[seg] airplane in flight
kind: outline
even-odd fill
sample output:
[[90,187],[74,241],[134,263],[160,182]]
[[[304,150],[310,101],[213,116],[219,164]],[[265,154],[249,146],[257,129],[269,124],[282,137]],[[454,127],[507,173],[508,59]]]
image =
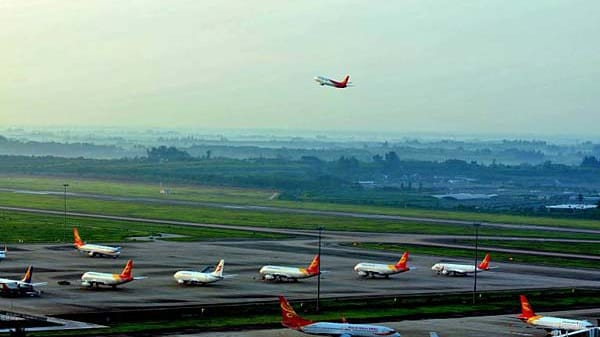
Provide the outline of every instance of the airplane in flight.
[[379,264],[362,262],[357,264],[354,268],[358,275],[362,277],[370,277],[374,278],[379,276],[387,278],[391,275],[405,272],[411,269],[407,265],[409,253],[405,251],[400,260],[395,264]]
[[554,331],[558,331],[559,333],[573,331],[586,331],[594,326],[591,322],[584,320],[576,320],[554,317],[538,315],[534,312],[525,295],[520,295],[521,309],[522,313],[517,317],[522,321],[535,327],[545,329],[550,334]]
[[214,271],[207,271],[212,267],[208,267],[202,271],[180,271],[176,272],[173,276],[179,285],[195,285],[199,284],[202,285],[219,281],[236,276],[234,275],[223,275],[224,265],[224,261],[222,258],[216,266]]
[[350,76],[346,75],[342,81],[336,81],[325,77],[319,76],[315,77],[314,79],[319,85],[324,86],[330,86],[336,88],[345,88],[353,85],[349,81]]
[[77,250],[86,254],[91,257],[102,256],[116,258],[120,256],[121,252],[121,247],[103,246],[104,245],[87,244],[80,238],[79,233],[77,228],[73,227],[74,245]]
[[4,250],[0,250],[0,261],[4,260],[6,258],[6,254],[8,251],[6,244],[4,246]]
[[300,317],[294,310],[284,296],[279,296],[282,318],[282,325],[288,328],[302,332],[307,334],[316,335],[347,337],[359,336],[372,337],[388,336],[393,337],[400,337],[399,333],[392,329],[384,326],[363,324],[352,324],[345,322],[341,323],[327,322],[314,322]]
[[477,268],[473,265],[442,263],[438,263],[434,265],[430,268],[439,275],[454,276],[464,276],[478,272],[486,271],[494,268],[489,266],[490,258],[490,254],[486,254],[484,258]]
[[302,279],[312,277],[318,275],[320,272],[320,256],[316,255],[309,266],[305,268],[278,266],[267,265],[262,267],[259,272],[263,280],[286,281],[297,281],[298,279]]
[[128,260],[124,268],[120,274],[116,274],[95,272],[90,271],[83,274],[81,278],[81,285],[85,287],[98,287],[101,285],[110,286],[114,289],[116,286],[136,280],[144,279],[147,277],[133,277],[132,269],[133,269],[133,260]]
[[0,294],[7,296],[38,296],[42,293],[34,287],[42,286],[47,284],[47,282],[36,283],[32,283],[33,266],[28,266],[24,275],[21,280],[14,280],[10,279],[0,278]]

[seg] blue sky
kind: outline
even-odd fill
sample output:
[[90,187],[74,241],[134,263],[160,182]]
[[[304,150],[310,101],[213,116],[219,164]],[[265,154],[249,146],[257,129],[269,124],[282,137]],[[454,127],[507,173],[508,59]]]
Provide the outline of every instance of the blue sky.
[[[50,126],[99,126],[217,128],[254,128],[412,132],[459,133],[597,135],[600,101],[597,88],[600,77],[600,1],[560,1],[556,0],[500,1],[307,0],[299,1],[108,0],[64,1],[34,0],[5,0],[0,3],[0,61],[3,65],[0,92],[0,121],[1,125]],[[340,90],[318,86],[311,80],[316,74],[340,78],[349,73],[356,87]]]

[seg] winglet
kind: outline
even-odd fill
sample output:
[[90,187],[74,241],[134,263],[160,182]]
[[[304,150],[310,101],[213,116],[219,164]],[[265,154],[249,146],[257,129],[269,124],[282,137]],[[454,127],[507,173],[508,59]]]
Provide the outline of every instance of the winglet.
[[482,270],[488,270],[489,268],[489,263],[491,258],[489,253],[487,254],[486,254],[484,258],[480,264],[479,264],[478,268]]
[[306,270],[308,273],[312,275],[317,274],[320,272],[320,255],[316,255],[309,266]]
[[280,295],[279,300],[281,309],[282,319],[282,325],[291,329],[297,330],[302,327],[313,323],[312,321],[304,319],[297,314],[291,306],[285,297]]
[[405,251],[402,256],[400,260],[396,263],[395,267],[398,269],[406,269],[409,255],[408,251]]
[[81,239],[77,228],[73,226],[74,247],[78,248],[84,245],[85,244]]
[[536,316],[536,315],[528,301],[525,295],[520,295],[521,310],[522,312],[520,316],[517,317],[522,320],[526,320],[532,317]]
[[133,261],[132,260],[128,260],[124,268],[119,276],[122,278],[132,278]]

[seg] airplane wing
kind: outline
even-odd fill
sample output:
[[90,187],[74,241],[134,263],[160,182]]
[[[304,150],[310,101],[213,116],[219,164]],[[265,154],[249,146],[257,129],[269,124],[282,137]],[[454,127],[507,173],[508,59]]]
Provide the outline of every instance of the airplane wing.
[[47,282],[30,283],[28,283],[20,282],[20,284],[28,285],[33,287],[44,286],[48,284]]
[[596,328],[592,328],[590,329],[583,329],[578,331],[574,331],[567,333],[559,335],[556,336],[561,337],[575,336],[579,335],[585,332],[590,332]]
[[222,278],[223,279],[229,279],[233,278],[237,276],[237,274],[231,274],[227,275],[223,275]]
[[204,273],[208,273],[213,271],[214,270],[214,266],[207,266],[199,272]]
[[137,276],[139,277],[134,277],[133,280],[142,280],[148,278],[144,276]]

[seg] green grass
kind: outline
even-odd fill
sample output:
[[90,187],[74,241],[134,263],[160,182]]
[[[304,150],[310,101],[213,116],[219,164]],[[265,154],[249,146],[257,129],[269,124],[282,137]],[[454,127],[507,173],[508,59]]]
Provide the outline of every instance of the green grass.
[[[414,221],[403,221],[346,217],[270,212],[176,205],[152,204],[137,202],[108,201],[93,199],[72,197],[68,199],[68,211],[158,219],[245,226],[254,226],[272,228],[312,229],[323,225],[327,230],[350,231],[365,231],[427,234],[462,235],[472,235],[473,231],[469,226],[422,223]],[[20,194],[5,192],[0,192],[0,206],[27,207],[63,211],[63,198],[59,196]],[[600,239],[600,235],[594,235],[578,233],[568,233],[545,231],[496,228],[483,227],[479,230],[482,235],[560,238],[595,238]]]
[[[523,240],[498,240],[480,239],[478,242],[480,246],[529,250],[533,248],[537,251],[558,252],[589,255],[600,255],[600,243],[590,243],[580,242],[576,243],[556,242],[531,241]],[[456,243],[474,245],[474,240],[456,240]]]
[[[598,269],[598,261],[581,259],[541,256],[530,254],[513,254],[497,252],[491,252],[491,266],[495,262],[511,263],[532,264],[560,267],[588,268],[593,269]],[[405,244],[406,245],[379,243],[354,243],[353,246],[358,248],[389,251],[400,253],[407,250],[412,254],[456,258],[473,259],[474,251],[470,249],[422,246]],[[480,251],[480,261],[483,257],[486,251]]]
[[[332,203],[302,202],[269,199],[275,191],[270,190],[248,189],[225,187],[193,186],[173,185],[167,187],[171,190],[170,199],[237,204],[246,204],[303,209],[350,212],[444,219],[461,220],[465,221],[522,224],[600,229],[600,220],[541,217],[500,214],[421,209],[363,205],[353,205]],[[118,196],[162,198],[158,184],[149,184],[133,182],[121,182],[65,178],[0,176],[0,187],[21,189],[62,191],[62,184],[67,181],[70,185],[68,190],[72,192],[106,194]]]
[[0,212],[0,231],[3,235],[0,239],[2,243],[45,243],[62,242],[65,235],[67,242],[72,242],[72,234],[71,227],[77,226],[83,239],[90,242],[121,242],[126,241],[131,237],[156,235],[160,233],[183,235],[185,237],[177,239],[183,241],[198,241],[216,239],[278,239],[286,237],[282,235],[234,230],[152,224],[140,222],[117,221],[104,219],[95,219],[72,217],[68,217],[66,231],[64,229],[64,218],[60,216],[30,214],[15,212]]

